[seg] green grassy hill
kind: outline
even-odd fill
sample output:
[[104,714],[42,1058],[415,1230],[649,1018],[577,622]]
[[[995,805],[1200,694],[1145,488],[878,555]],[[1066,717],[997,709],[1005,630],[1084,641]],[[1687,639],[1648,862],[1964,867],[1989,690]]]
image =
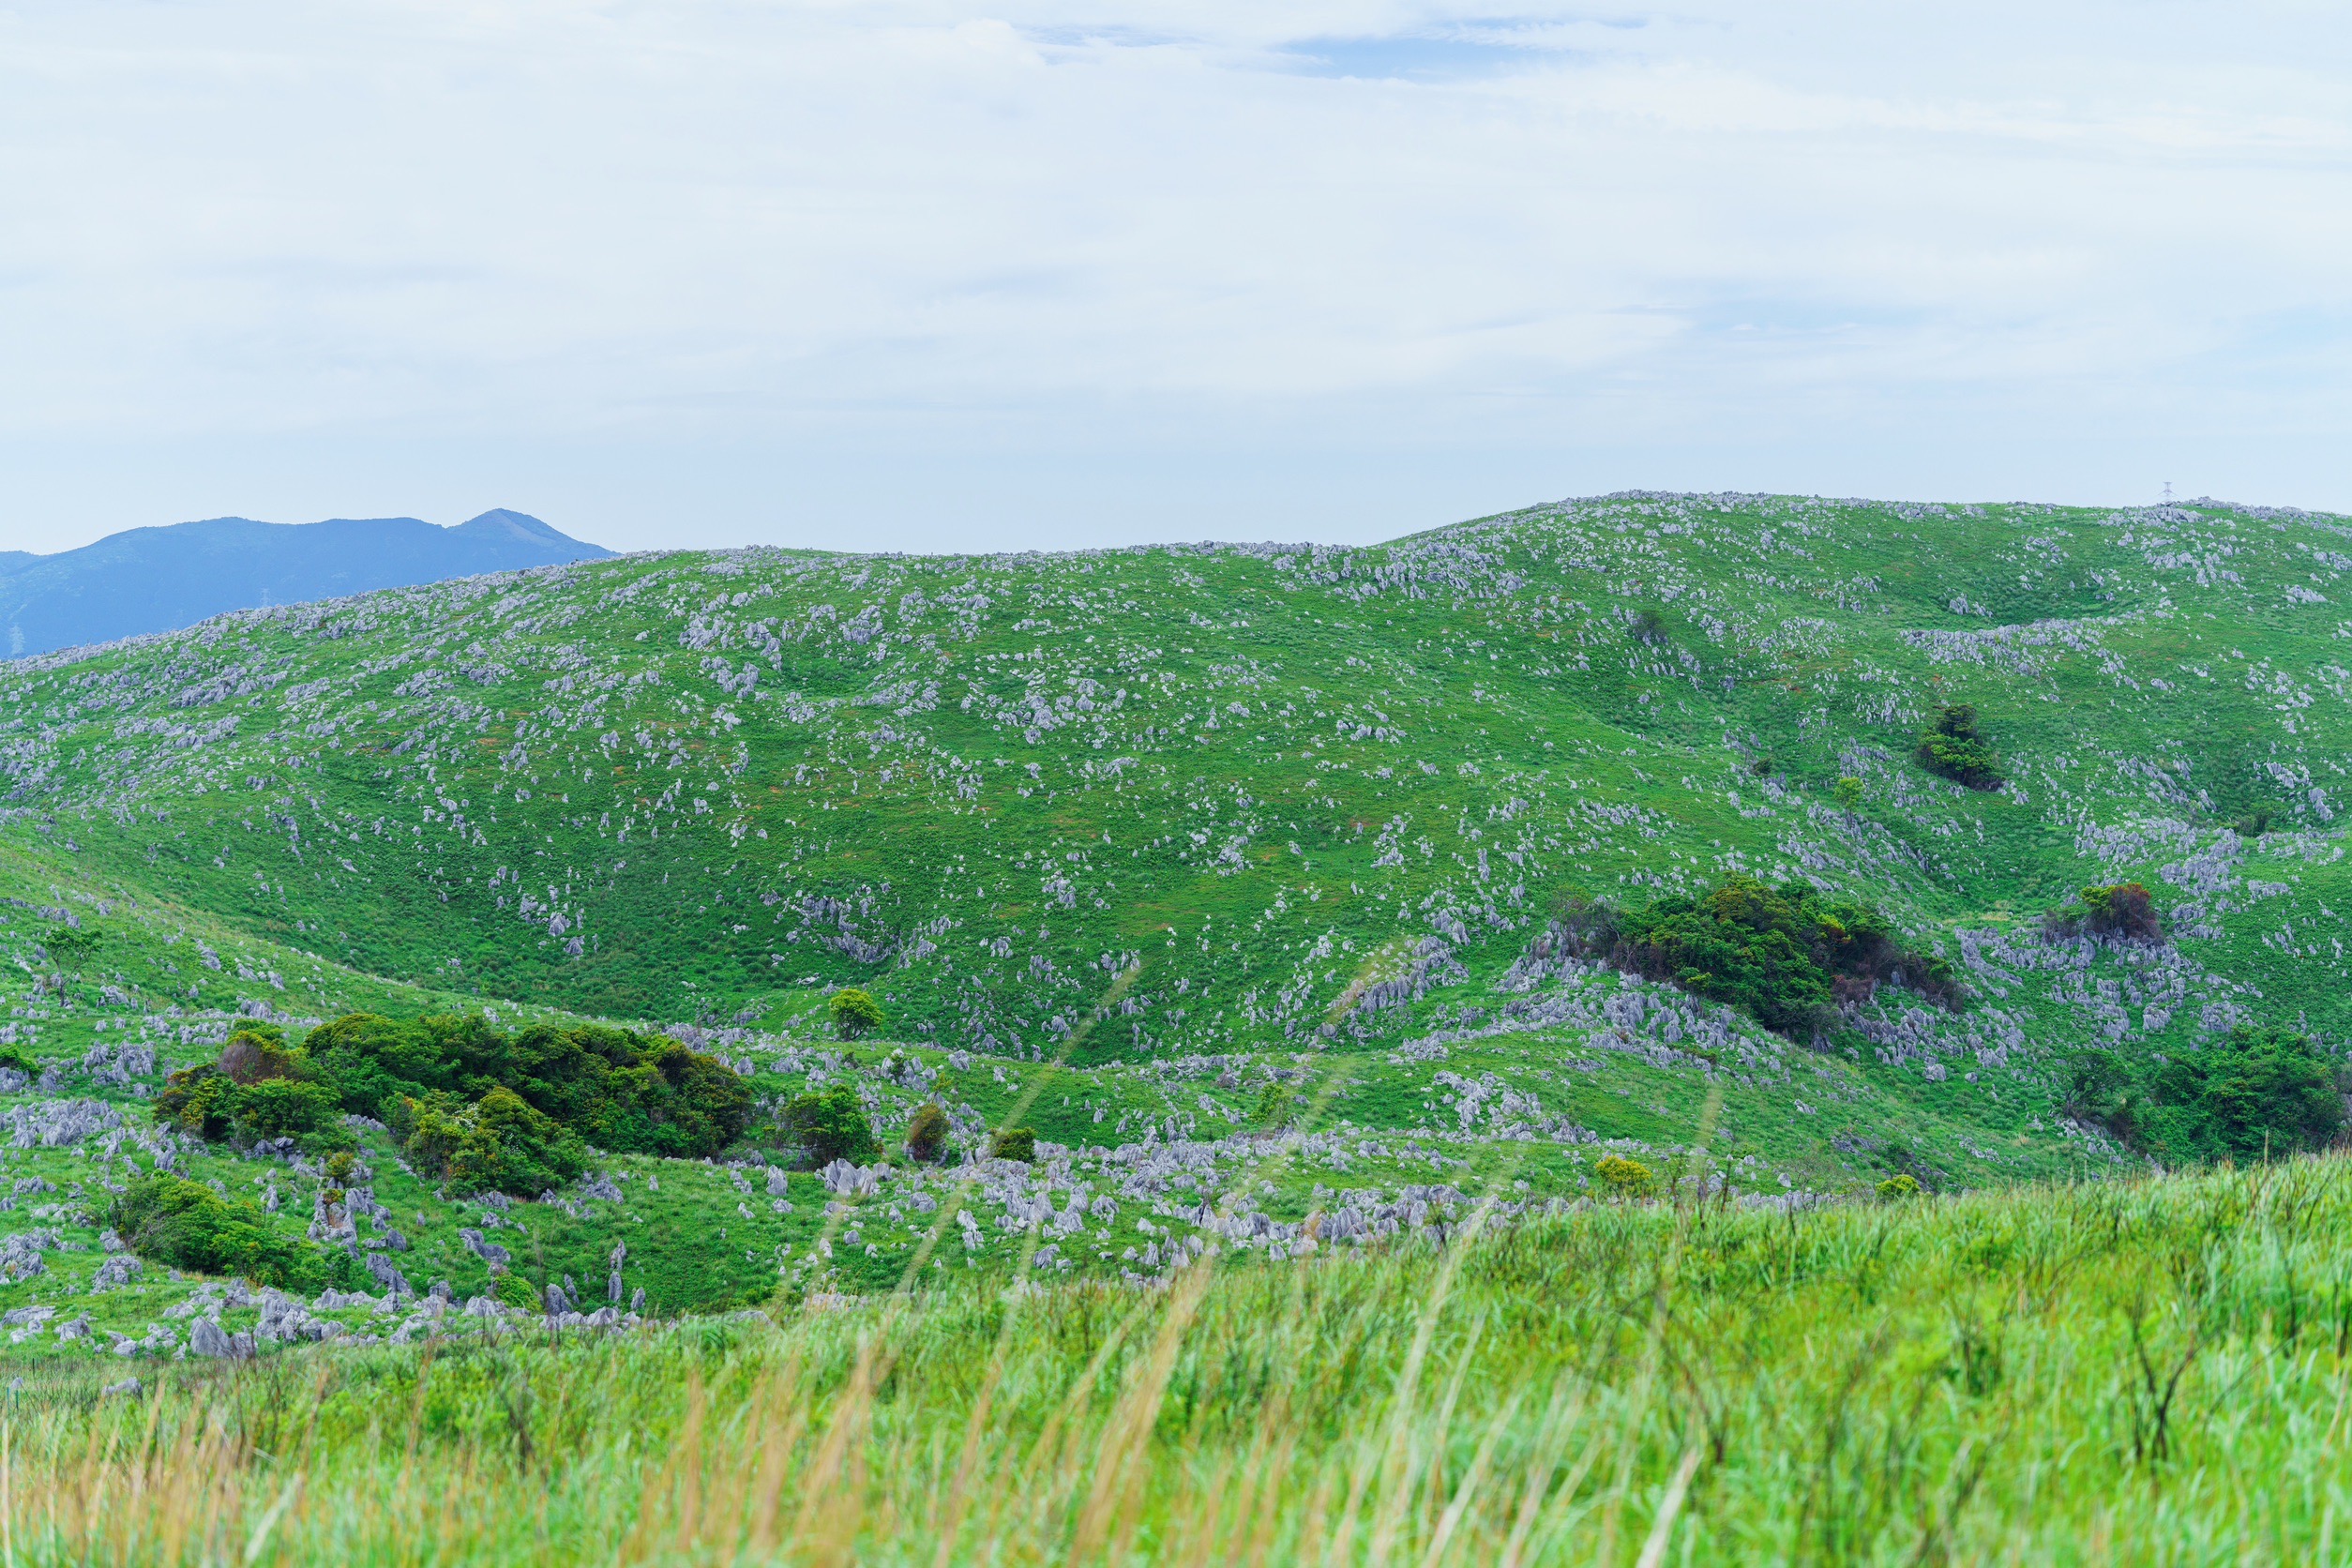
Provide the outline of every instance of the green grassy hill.
[[[2335,1051],[2352,1033],[2352,975],[2343,953],[2352,524],[2333,517],[2205,505],[2126,511],[1638,494],[1532,508],[1368,549],[1218,545],[1049,555],[899,558],[757,550],[643,555],[228,616],[181,633],[0,666],[0,945],[13,1040],[57,1071],[0,1106],[28,1126],[64,1096],[113,1106],[152,1144],[139,1104],[168,1067],[204,1057],[237,1012],[292,1018],[470,1007],[659,1022],[741,1064],[766,1101],[837,1077],[857,1083],[885,1134],[935,1096],[967,1133],[1014,1117],[1059,1150],[972,1198],[994,1240],[956,1261],[987,1268],[1038,1195],[1126,1205],[1056,1244],[1072,1268],[1146,1273],[1256,1159],[1263,1110],[1294,1124],[1292,1157],[1240,1206],[1273,1247],[1313,1213],[1410,1211],[1410,1188],[1577,1198],[1600,1145],[1670,1163],[1718,1100],[1717,1170],[1745,1192],[1847,1189],[1907,1169],[1934,1185],[1978,1185],[2117,1165],[2120,1148],[2058,1114],[2058,1064],[2091,1043],[2140,1062],[2186,1053],[2237,1021],[2299,1027]],[[1550,922],[1571,896],[1632,905],[1737,874],[1799,879],[1882,912],[1910,945],[1948,959],[1972,998],[1957,1012],[1886,986],[1817,1050],[1718,1005],[1567,957]],[[822,1193],[779,1216],[729,1168],[693,1166],[672,1183],[677,1307],[755,1294],[782,1272],[863,1289],[892,1283],[954,1206],[910,1210],[839,1247]],[[45,1147],[21,1133],[10,1167],[87,1199],[53,1209],[48,1279],[0,1289],[8,1305],[95,1271],[99,1176],[85,1141]],[[2169,942],[2047,941],[2041,919],[2084,886],[2133,880],[2155,891]],[[1946,702],[1972,703],[2008,785],[1976,792],[1924,772],[1912,751]],[[602,1249],[656,1217],[531,1216],[539,1277],[600,1278]],[[404,1191],[396,1201],[434,1269],[467,1286],[466,1205]],[[899,1055],[824,1048],[823,997],[847,983],[881,997]],[[38,942],[61,919],[101,934],[89,972],[58,992]],[[176,1153],[226,1184],[297,1180],[213,1148]]]

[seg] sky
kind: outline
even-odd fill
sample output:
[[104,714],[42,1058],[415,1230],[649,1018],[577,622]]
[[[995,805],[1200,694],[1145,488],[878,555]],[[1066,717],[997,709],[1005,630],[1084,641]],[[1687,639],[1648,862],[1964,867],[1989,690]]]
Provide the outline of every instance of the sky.
[[1613,10],[1274,0],[727,3],[559,0],[0,0],[0,549],[63,550],[121,529],[204,517],[418,516],[443,524],[506,505],[615,549],[755,544],[912,550],[1078,547],[1176,538],[1373,540],[1557,497],[1636,488],[2133,505],[2178,494],[2352,510],[2352,10],[2323,3],[1689,3]]

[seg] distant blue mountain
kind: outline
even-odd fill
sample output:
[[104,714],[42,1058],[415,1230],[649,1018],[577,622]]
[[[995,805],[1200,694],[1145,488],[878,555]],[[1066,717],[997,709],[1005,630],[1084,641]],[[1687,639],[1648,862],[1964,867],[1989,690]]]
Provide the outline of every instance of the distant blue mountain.
[[413,518],[329,520],[294,526],[228,518],[130,530],[53,556],[0,551],[0,656],[12,657],[182,627],[231,610],[308,601],[490,572],[607,557],[613,552],[569,537],[530,515],[499,508],[445,529]]

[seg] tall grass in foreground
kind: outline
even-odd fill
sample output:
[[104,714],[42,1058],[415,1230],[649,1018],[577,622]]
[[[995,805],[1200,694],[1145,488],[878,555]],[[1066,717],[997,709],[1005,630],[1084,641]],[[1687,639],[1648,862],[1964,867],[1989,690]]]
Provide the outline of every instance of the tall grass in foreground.
[[752,1323],[699,1322],[618,1340],[509,1341],[285,1355],[251,1366],[137,1366],[157,1384],[143,1397],[98,1395],[119,1365],[31,1376],[6,1408],[6,1553],[10,1562],[1253,1563],[2256,1562],[2335,1560],[2352,1473],[2352,1165],[2326,1159],[2247,1171],[1779,1215],[1721,1209],[1612,1208],[1435,1247],[1201,1267],[1164,1289],[947,1290]]

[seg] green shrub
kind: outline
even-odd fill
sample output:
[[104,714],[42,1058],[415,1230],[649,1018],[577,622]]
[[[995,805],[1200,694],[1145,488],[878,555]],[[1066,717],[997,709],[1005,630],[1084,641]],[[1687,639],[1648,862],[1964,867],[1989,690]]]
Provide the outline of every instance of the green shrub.
[[12,1046],[0,1046],[0,1067],[13,1070],[31,1078],[38,1078],[40,1071],[39,1065],[31,1056]]
[[450,1027],[458,1020],[438,1017],[404,1021],[365,1013],[346,1015],[310,1032],[304,1042],[306,1052],[337,1089],[347,1110],[384,1121],[402,1098],[422,1098],[434,1092],[461,1093],[468,1079],[479,1082],[470,1093],[475,1096],[499,1082],[506,1054],[505,1038],[480,1019],[481,1028]]
[[240,1023],[226,1042],[217,1063],[222,1073],[242,1086],[277,1078],[309,1078],[316,1075],[306,1054],[290,1049],[279,1026],[250,1020]]
[[989,1153],[991,1157],[1032,1164],[1035,1157],[1035,1134],[1032,1128],[1018,1127],[1001,1130],[992,1137]]
[[242,1144],[283,1137],[300,1138],[338,1124],[341,1111],[335,1092],[324,1085],[276,1077],[236,1088],[234,1097],[234,1133]]
[[1656,1179],[1648,1168],[1629,1158],[1612,1153],[1604,1156],[1594,1164],[1593,1174],[1610,1196],[1631,1199],[1650,1196],[1656,1188]]
[[885,1020],[881,1008],[869,993],[858,988],[847,988],[834,993],[829,1003],[829,1015],[837,1032],[843,1039],[855,1039],[882,1026]]
[[909,1124],[905,1146],[912,1158],[922,1163],[934,1163],[944,1152],[951,1130],[949,1120],[942,1108],[937,1103],[927,1103],[918,1108]]
[[1932,729],[1921,741],[1915,756],[1925,769],[1976,790],[1998,790],[2004,782],[1998,772],[1998,755],[1982,739],[1973,705],[1964,703],[1942,706]]
[[2148,888],[2136,882],[2080,888],[2077,904],[2046,916],[2044,926],[2054,935],[2071,937],[2087,932],[2128,940],[2160,942],[2164,939],[2163,927]]
[[2147,1132],[2153,1142],[2175,1159],[2255,1161],[2321,1149],[2335,1141],[2345,1129],[2345,1111],[2331,1064],[2307,1037],[2273,1026],[2260,1031],[2240,1025],[2224,1037],[2174,1057],[2155,1073]]
[[2060,1109],[2077,1121],[2103,1123],[2129,1140],[2132,1099],[2131,1073],[2114,1052],[2099,1048],[2088,1048],[2075,1053],[2067,1064]]
[[1292,1093],[1281,1080],[1271,1080],[1263,1087],[1254,1108],[1253,1119],[1258,1126],[1278,1129],[1288,1125],[1292,1118]]
[[241,1086],[210,1063],[173,1071],[154,1100],[151,1114],[158,1123],[215,1142],[228,1138],[232,1134]]
[[2239,817],[2233,825],[2236,832],[2243,838],[2251,840],[2259,838],[2268,832],[2273,818],[2273,811],[2268,808],[2255,808]]
[[1863,800],[1864,785],[1861,778],[1851,776],[1843,776],[1836,780],[1833,792],[1836,803],[1843,810],[1851,813],[1859,809]]
[[472,1105],[442,1092],[403,1107],[408,1129],[403,1151],[427,1181],[446,1181],[460,1193],[492,1189],[525,1198],[567,1185],[587,1168],[587,1149],[579,1138],[534,1108],[509,1089],[494,1088]]
[[1595,905],[1574,906],[1562,919],[1572,948],[1620,968],[1741,1009],[1771,1029],[1795,1037],[1827,1031],[1838,1021],[1840,1003],[1867,1001],[1880,982],[1895,980],[1943,1005],[1957,1006],[1961,997],[1947,962],[1907,949],[1875,911],[1849,903],[1832,903],[1803,882],[1773,888],[1752,877],[1734,876],[1702,897],[1669,897],[1636,912],[1619,912]]
[[596,1025],[565,1028],[545,1023],[524,1031],[515,1039],[505,1082],[533,1106],[603,1149],[687,1157],[712,1156],[742,1136],[754,1107],[750,1090],[727,1063],[663,1036]]
[[110,1208],[109,1222],[129,1249],[141,1257],[173,1268],[207,1274],[242,1276],[259,1285],[308,1288],[322,1273],[315,1248],[273,1229],[258,1208],[247,1202],[227,1200],[207,1187],[169,1174],[158,1173],[133,1180]]
[[1882,1201],[1898,1201],[1920,1196],[1922,1191],[1920,1182],[1907,1173],[1898,1173],[1877,1184],[1876,1191]]
[[861,1165],[878,1161],[881,1152],[855,1090],[846,1084],[837,1084],[822,1092],[798,1095],[786,1106],[781,1119],[784,1127],[815,1165],[822,1167],[838,1158]]
[[320,1027],[304,1042],[308,1056],[336,1087],[346,1108],[397,1125],[404,1101],[426,1102],[437,1093],[475,1100],[501,1087],[598,1149],[684,1157],[713,1156],[741,1137],[752,1115],[752,1093],[728,1064],[666,1036],[599,1025],[534,1024],[510,1038],[479,1016],[431,1016],[406,1022],[358,1013]]

